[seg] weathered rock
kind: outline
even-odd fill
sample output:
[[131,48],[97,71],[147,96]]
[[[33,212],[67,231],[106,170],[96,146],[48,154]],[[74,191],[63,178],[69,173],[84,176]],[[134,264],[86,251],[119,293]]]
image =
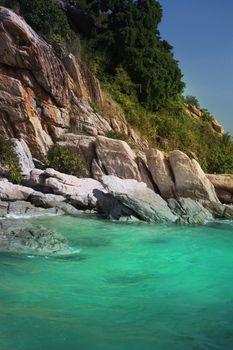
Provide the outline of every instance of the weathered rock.
[[147,187],[156,192],[157,193],[159,192],[158,189],[157,185],[154,182],[151,174],[147,166],[147,161],[145,155],[141,154],[140,155],[138,151],[136,161],[141,177],[141,181],[145,183],[146,183]]
[[0,199],[6,201],[8,201],[27,200],[30,195],[34,190],[28,187],[13,184],[8,181],[9,180],[4,179],[2,180],[0,180]]
[[141,183],[134,180],[124,179],[124,180],[114,176],[103,176],[102,181],[108,193],[106,194],[99,190],[94,191],[96,197],[98,201],[99,210],[107,217],[113,219],[119,219],[126,216],[133,216],[142,220],[152,222],[175,222],[177,218],[171,211],[166,203],[162,198],[147,187],[145,183]]
[[149,149],[146,153],[147,158],[147,162],[149,170],[152,175],[154,181],[158,188],[161,195],[164,199],[166,199],[174,197],[174,190],[175,186],[170,168],[169,163],[164,154],[164,153],[156,149]]
[[220,134],[224,134],[224,129],[222,125],[221,125],[214,117],[211,122],[211,124],[213,128],[216,132]]
[[78,58],[71,54],[69,54],[64,61],[65,66],[69,74],[75,82],[75,88],[76,94],[90,102],[95,103],[100,106],[103,104],[103,98],[102,93],[98,79],[93,76],[93,75],[84,63],[81,62]]
[[96,180],[88,178],[77,178],[77,177],[60,173],[52,169],[46,169],[45,173],[47,177],[45,181],[45,186],[49,188],[56,194],[64,196],[69,199],[72,204],[77,207],[84,209],[84,208],[91,209],[96,207],[96,203],[97,201],[93,193],[96,189],[105,192],[104,188],[102,184]]
[[179,216],[179,218],[177,222],[184,224],[204,224],[208,221],[212,220],[213,218],[210,212],[199,202],[193,200],[189,198],[180,198],[177,200],[173,198],[172,198],[168,200],[168,204],[171,210]]
[[220,203],[204,201],[203,200],[202,204],[213,216],[214,218],[223,219],[225,218],[225,214],[226,206],[224,204]]
[[99,165],[96,159],[93,159],[91,167],[91,171],[92,177],[98,181],[102,182],[101,181],[103,175],[104,175],[103,171]]
[[16,253],[25,253],[48,254],[70,254],[72,251],[67,242],[65,238],[61,235],[52,230],[48,230],[41,226],[32,226],[25,222],[15,222],[7,220],[0,221],[0,251],[8,251]]
[[1,44],[0,53],[0,63],[13,67],[17,67],[31,71],[38,84],[55,99],[58,105],[65,106],[69,103],[69,92],[68,75],[60,61],[54,53],[52,47],[39,37],[24,20],[24,19],[8,9],[1,7],[0,10],[0,19],[1,25],[0,40]]
[[46,194],[39,192],[35,191],[29,196],[28,200],[37,207],[47,208],[51,208],[56,207],[62,202],[66,202],[66,198],[62,196],[51,194]]
[[28,177],[30,174],[31,170],[35,168],[32,157],[31,153],[27,145],[23,139],[20,140],[16,139],[12,139],[15,145],[15,151],[18,156],[19,162],[21,169],[21,173],[23,177]]
[[233,174],[207,174],[207,178],[209,179],[216,189],[219,189],[227,191],[233,193]]
[[224,191],[226,190],[217,189],[216,187],[216,193],[221,203],[230,204],[232,204],[233,202],[233,194],[232,192]]
[[44,189],[45,177],[46,177],[44,172],[45,171],[40,169],[34,168],[30,173],[30,177],[26,179],[23,180],[23,184],[26,186],[31,187],[38,190]]
[[214,186],[218,197],[222,203],[230,204],[233,203],[233,174],[208,174],[207,177]]
[[98,162],[101,167],[107,175],[114,175],[124,179],[132,179],[141,180],[141,176],[136,163],[135,158],[136,158],[134,153],[126,142],[105,137],[99,136],[96,141],[96,151]]
[[227,205],[226,208],[225,212],[224,213],[224,218],[229,220],[233,220],[233,206],[231,205],[232,206]]
[[194,159],[191,160],[187,155],[182,152],[177,150],[171,153],[168,158],[174,178],[175,185],[175,189],[176,197],[181,197],[190,198],[196,200],[205,200],[215,202],[219,202],[214,187],[208,179],[197,161]]

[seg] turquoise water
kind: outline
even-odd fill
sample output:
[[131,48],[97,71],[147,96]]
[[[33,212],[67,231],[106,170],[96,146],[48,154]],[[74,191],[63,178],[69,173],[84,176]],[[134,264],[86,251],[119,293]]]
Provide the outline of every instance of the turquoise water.
[[48,227],[54,227],[68,238],[70,244],[80,252],[68,257],[56,257],[20,256],[1,253],[0,258],[0,346],[1,350],[150,350],[186,350],[233,349],[233,223],[221,222],[199,227],[133,224],[112,223],[88,217],[73,218],[69,217],[35,218],[34,223],[40,223]]

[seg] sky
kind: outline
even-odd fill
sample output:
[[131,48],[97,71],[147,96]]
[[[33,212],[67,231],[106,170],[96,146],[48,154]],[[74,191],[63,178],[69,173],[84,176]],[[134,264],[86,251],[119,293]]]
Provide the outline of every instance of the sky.
[[225,131],[230,132],[233,136],[233,0],[158,0],[163,8],[163,18],[159,28],[162,38],[168,41],[174,48],[174,56],[179,61],[179,65],[184,75],[183,79],[186,84],[185,95],[189,94],[197,97],[200,103],[201,107],[206,108],[223,124]]

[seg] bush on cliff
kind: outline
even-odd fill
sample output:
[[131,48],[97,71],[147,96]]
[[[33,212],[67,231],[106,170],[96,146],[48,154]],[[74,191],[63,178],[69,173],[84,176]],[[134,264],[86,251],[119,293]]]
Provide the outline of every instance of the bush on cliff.
[[78,177],[83,177],[84,175],[84,168],[83,163],[78,154],[72,149],[68,147],[64,147],[57,144],[56,144],[52,146],[51,146],[47,154],[47,158],[48,166],[60,172],[61,172]]
[[1,166],[5,169],[10,181],[14,183],[20,183],[22,179],[21,172],[21,168],[20,166],[18,157],[15,151],[15,145],[11,140],[7,140],[0,138],[0,166]]
[[71,28],[68,21],[67,17],[63,10],[59,7],[57,1],[53,0],[18,0],[20,6],[20,10],[26,21],[38,32],[49,37],[52,40],[64,48],[69,45],[75,40],[77,36]]

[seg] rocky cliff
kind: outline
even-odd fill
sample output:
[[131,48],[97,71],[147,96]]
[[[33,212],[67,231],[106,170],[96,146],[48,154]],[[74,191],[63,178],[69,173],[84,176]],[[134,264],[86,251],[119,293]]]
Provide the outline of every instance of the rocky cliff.
[[[23,185],[13,185],[5,179],[0,179],[0,215],[6,215],[17,210],[21,213],[35,212],[37,207],[74,214],[79,209],[94,209],[110,218],[132,217],[146,221],[200,223],[213,217],[233,218],[233,207],[220,203],[219,199],[228,204],[232,203],[232,197],[225,200],[222,192],[227,189],[223,186],[218,189],[219,180],[205,174],[196,160],[177,150],[167,154],[152,148],[132,129],[118,112],[114,115],[116,108],[113,101],[104,95],[97,80],[80,60],[71,55],[64,56],[33,31],[22,18],[6,8],[0,7],[0,135],[5,138],[13,138],[19,158],[23,177]],[[35,168],[32,158],[43,159],[48,149],[54,143],[71,148],[82,158],[86,179],[81,179],[49,169],[40,170]],[[105,137],[112,130],[126,134],[130,143]],[[137,145],[133,149],[130,144]]]
[[37,35],[23,19],[10,10],[0,6],[0,134],[5,137],[23,138],[28,145],[34,157],[41,159],[46,153],[49,147],[65,133],[72,129],[77,133],[96,136],[103,135],[112,129],[128,134],[132,141],[143,145],[139,137],[124,120],[120,120],[113,116],[109,117],[108,112],[104,116],[97,113],[96,109],[108,108],[110,114],[113,102],[103,95],[98,81],[81,61],[72,55],[65,56],[57,54],[51,45]]

